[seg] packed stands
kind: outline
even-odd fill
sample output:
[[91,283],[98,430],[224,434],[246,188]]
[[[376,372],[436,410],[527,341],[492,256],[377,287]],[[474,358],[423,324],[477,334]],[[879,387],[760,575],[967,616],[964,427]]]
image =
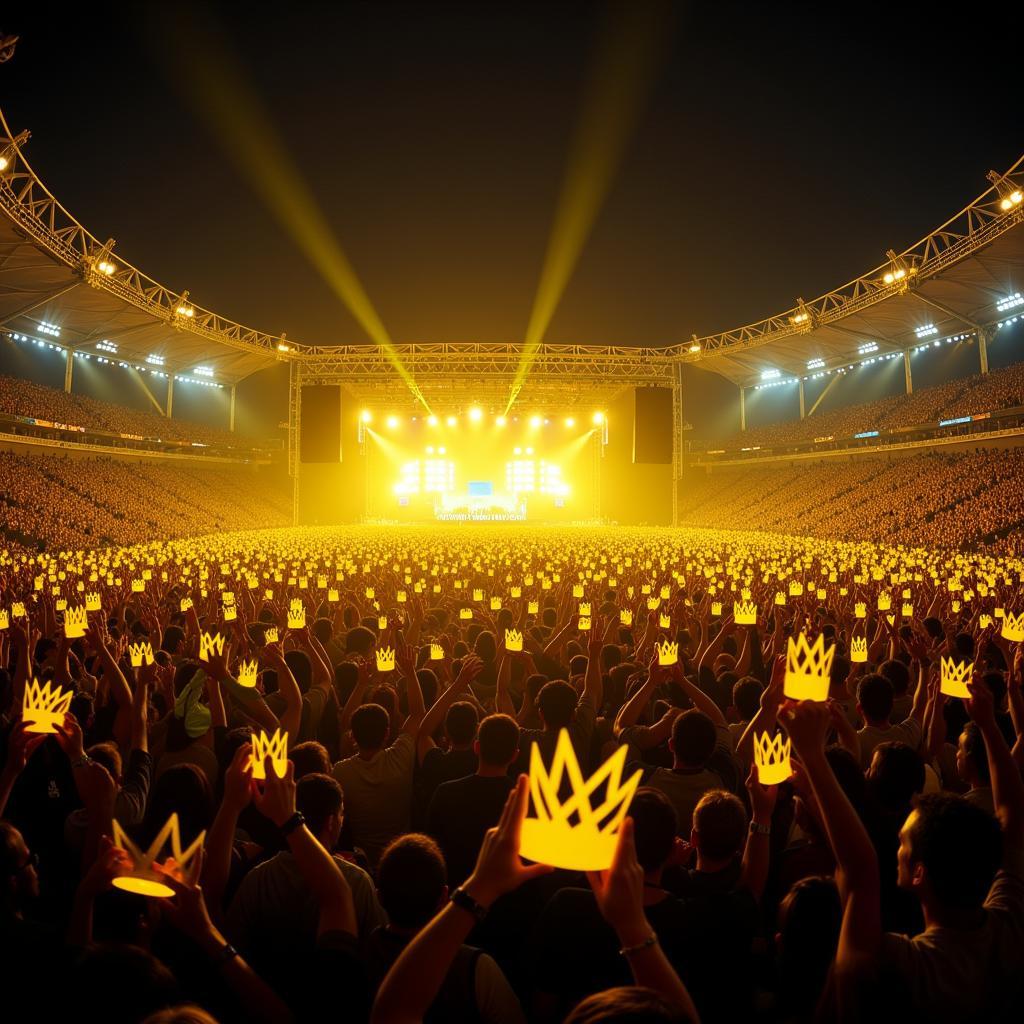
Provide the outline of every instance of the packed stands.
[[0,528],[8,545],[32,549],[58,550],[140,543],[156,537],[177,537],[236,527],[257,528],[286,525],[291,519],[291,498],[281,480],[267,472],[224,464],[209,467],[135,463],[103,458],[77,458],[45,454],[22,454],[0,450]]
[[231,446],[240,444],[240,438],[230,431],[198,423],[136,410],[75,393],[69,393],[22,379],[0,375],[0,414],[43,420],[48,422],[133,436],[199,442],[211,445]]

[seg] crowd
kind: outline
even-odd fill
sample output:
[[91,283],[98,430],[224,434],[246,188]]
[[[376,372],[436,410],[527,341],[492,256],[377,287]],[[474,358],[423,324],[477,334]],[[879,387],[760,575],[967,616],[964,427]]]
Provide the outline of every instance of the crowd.
[[[1024,741],[1022,560],[928,549],[909,534],[899,546],[721,530],[355,527],[227,533],[61,555],[0,555],[0,946],[7,1017],[159,1024],[303,1020],[574,1022],[918,1020],[936,1023],[1016,1020],[1024,990]],[[520,855],[543,820],[558,820],[561,840],[592,855],[584,825],[594,815],[612,842],[599,870],[580,872]],[[70,691],[68,709],[49,736],[28,729],[40,683]],[[810,516],[817,500],[799,486],[758,479],[762,506]],[[770,783],[756,766],[767,737],[792,750],[788,778]],[[633,797],[600,767],[612,754],[624,759],[623,781],[641,773]],[[744,501],[746,484],[725,476],[710,505]],[[949,695],[943,659],[962,668],[968,689]],[[786,657],[798,633],[822,644],[817,655]],[[822,689],[787,697],[793,666]],[[75,636],[82,593],[95,593],[84,636]],[[829,485],[847,500],[866,480],[858,475]],[[737,623],[742,604],[754,605],[752,625]],[[285,732],[286,750],[264,741]]]
[[889,396],[869,402],[816,411],[803,419],[753,426],[730,437],[729,444],[739,446],[768,446],[809,442],[822,438],[848,439],[861,432],[895,430],[1024,405],[1024,364],[1018,363],[1008,367],[960,379],[949,380],[933,386],[916,388],[912,393]]
[[197,442],[209,445],[236,446],[241,442],[238,435],[225,429],[175,417],[168,418],[154,412],[145,412],[76,393],[69,393],[23,379],[0,375],[0,414],[43,420],[52,423],[148,438]]
[[18,453],[0,450],[0,532],[4,545],[23,549],[56,551],[138,543],[157,537],[171,538],[234,528],[253,528],[286,525],[291,519],[291,500],[284,482],[266,470],[231,465],[195,466],[119,461],[110,458]]
[[761,530],[959,549],[998,546],[1003,551],[1024,551],[1024,451],[1015,448],[950,453],[929,452],[903,457],[862,459],[846,462],[833,459],[781,468],[751,467],[718,470],[684,487],[680,499],[680,521],[687,525]]

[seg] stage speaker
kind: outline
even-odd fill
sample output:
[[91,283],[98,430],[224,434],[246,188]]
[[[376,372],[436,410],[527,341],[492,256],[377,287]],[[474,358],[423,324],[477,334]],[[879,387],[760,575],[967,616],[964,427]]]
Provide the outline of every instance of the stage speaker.
[[301,390],[300,461],[304,463],[340,463],[342,451],[341,389],[339,385],[304,385]]
[[633,447],[633,463],[638,464],[672,464],[672,392],[670,388],[654,387],[635,388]]

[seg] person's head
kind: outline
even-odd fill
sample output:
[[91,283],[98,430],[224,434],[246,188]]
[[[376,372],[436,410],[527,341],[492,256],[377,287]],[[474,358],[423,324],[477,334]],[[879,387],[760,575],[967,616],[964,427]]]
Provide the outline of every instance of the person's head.
[[970,720],[965,725],[959,737],[956,760],[957,773],[961,780],[972,786],[986,786],[991,782],[986,747],[983,737],[976,723]]
[[474,644],[474,653],[487,664],[493,663],[496,655],[497,646],[494,634],[488,630],[482,630],[477,634]]
[[901,697],[907,693],[910,683],[910,673],[908,667],[902,662],[891,658],[881,663],[876,671],[890,682],[894,697]]
[[333,626],[332,622],[329,618],[319,617],[313,623],[311,629],[312,633],[321,645],[326,645],[331,641],[333,634]]
[[338,842],[343,821],[343,790],[337,781],[327,773],[316,772],[304,776],[297,781],[295,796],[296,810],[304,815],[309,829],[321,842],[328,851],[332,851]]
[[357,684],[359,672],[358,666],[354,662],[344,661],[335,666],[334,671],[335,678],[334,682],[336,695],[340,706],[344,706]]
[[704,767],[714,751],[717,738],[715,726],[710,717],[697,709],[691,709],[678,715],[673,723],[669,746],[673,754],[676,765],[682,767]]
[[735,717],[737,722],[748,722],[756,715],[760,707],[760,701],[763,688],[759,680],[753,677],[747,676],[738,680],[734,685],[732,691],[732,703],[735,710]]
[[346,636],[345,645],[346,653],[365,656],[372,651],[376,643],[376,637],[372,630],[365,626],[357,625],[350,629]]
[[39,896],[39,881],[36,858],[29,849],[20,831],[9,822],[0,819],[0,907],[6,915],[15,915]]
[[882,810],[905,815],[908,811],[913,797],[923,791],[925,780],[925,766],[920,756],[907,744],[896,741],[886,741],[879,744],[873,752],[867,775],[868,789],[877,806]]
[[520,732],[519,727],[515,720],[506,714],[490,714],[480,724],[474,749],[481,764],[493,768],[507,768],[516,758],[518,754]]
[[120,784],[122,776],[122,758],[116,743],[109,741],[95,744],[88,748],[87,752],[90,758],[104,766],[116,782]]
[[185,633],[184,629],[180,626],[176,625],[170,625],[164,630],[161,648],[173,657],[178,656],[184,653]]
[[633,818],[635,843],[638,862],[645,872],[650,874],[661,870],[669,859],[676,845],[679,825],[674,806],[660,790],[642,786],[636,793],[629,807],[629,815]]
[[307,693],[310,687],[312,678],[312,669],[309,657],[305,651],[294,649],[286,651],[285,660],[295,679],[301,693]]
[[120,944],[95,944],[86,948],[75,962],[66,981],[69,990],[73,995],[75,1014],[83,1019],[103,1020],[112,1024],[135,1024],[153,1013],[181,1003],[182,999],[178,982],[165,964],[150,952],[134,945]]
[[383,852],[377,870],[377,887],[380,901],[393,927],[405,930],[419,930],[430,920],[448,895],[445,859],[435,841],[426,835],[410,833],[394,839]]
[[209,829],[214,817],[214,802],[212,790],[207,776],[197,765],[190,763],[181,763],[168,768],[158,775],[151,789],[144,825],[147,846],[174,812],[178,814],[183,844],[189,844],[201,832]]
[[468,749],[472,744],[477,731],[478,717],[476,706],[468,701],[456,701],[448,710],[445,717],[445,732],[453,748]]
[[897,880],[900,887],[914,893],[925,908],[933,912],[977,910],[982,906],[1000,864],[1002,855],[1002,833],[998,822],[992,815],[959,796],[944,794],[930,794],[920,798],[900,831]]
[[858,710],[867,723],[873,725],[883,725],[888,723],[893,704],[893,687],[885,677],[877,673],[870,673],[861,679],[857,687],[857,702]]
[[697,850],[701,860],[713,863],[727,862],[737,855],[743,847],[748,825],[747,814],[743,804],[734,794],[719,789],[706,792],[701,798],[694,810],[691,833],[691,843]]
[[141,1024],[218,1024],[215,1018],[210,1015],[207,1011],[196,1005],[186,1004],[157,1011],[146,1018]]
[[360,753],[372,753],[382,748],[388,735],[390,723],[388,712],[379,704],[372,703],[362,705],[352,714],[351,723],[352,736]]
[[331,762],[327,749],[323,744],[312,740],[297,744],[288,751],[288,756],[294,765],[294,776],[297,780],[314,773],[330,774]]
[[551,731],[567,728],[573,719],[578,699],[577,692],[571,684],[564,680],[552,680],[543,686],[538,695],[538,710],[545,728]]
[[651,988],[636,986],[624,986],[605,989],[588,996],[578,1003],[565,1019],[564,1024],[686,1024],[691,1019],[665,996]]
[[622,651],[617,645],[611,644],[606,644],[602,646],[600,654],[600,660],[602,671],[606,673],[622,662]]

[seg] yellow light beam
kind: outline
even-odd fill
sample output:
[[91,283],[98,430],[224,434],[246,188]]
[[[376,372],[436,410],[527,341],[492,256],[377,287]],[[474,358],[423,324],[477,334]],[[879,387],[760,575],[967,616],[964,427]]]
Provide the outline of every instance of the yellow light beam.
[[417,399],[429,410],[429,406],[410,372],[402,363],[381,320],[339,241],[335,238],[303,176],[253,89],[248,85],[244,71],[225,40],[208,24],[200,23],[197,17],[188,17],[186,26],[177,25],[174,35],[184,41],[176,53],[175,80],[180,83],[219,144],[285,230],[368,335],[379,347]]
[[545,258],[525,338],[525,344],[505,410],[506,415],[517,398],[588,237],[607,196],[635,126],[670,46],[673,17],[671,4],[656,0],[649,2],[610,3],[590,65],[581,114],[573,136]]

